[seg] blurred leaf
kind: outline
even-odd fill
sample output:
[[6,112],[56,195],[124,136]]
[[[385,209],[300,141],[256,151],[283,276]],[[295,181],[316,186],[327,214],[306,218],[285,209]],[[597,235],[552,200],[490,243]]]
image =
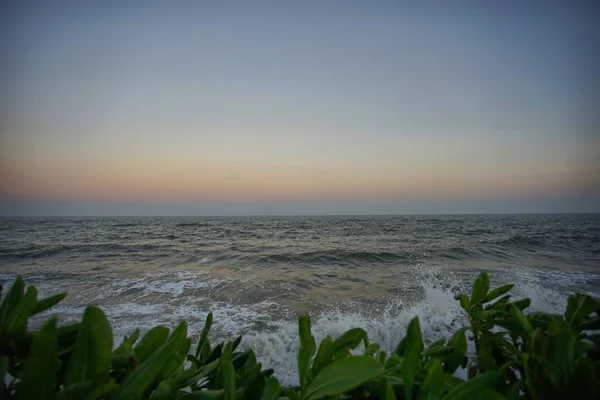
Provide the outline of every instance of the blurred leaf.
[[444,391],[449,391],[453,389],[455,387],[465,382],[464,380],[452,375],[447,374],[443,374],[443,385]]
[[233,341],[232,346],[232,351],[235,351],[237,347],[238,347],[242,340],[242,336],[239,336]]
[[444,359],[444,367],[443,365],[444,372],[451,374],[454,373],[463,362],[467,354],[467,350],[466,331],[469,328],[461,328],[448,340],[448,345],[453,348],[453,352]]
[[119,346],[113,352],[113,356],[120,355],[124,355],[128,357],[130,356],[134,356],[133,345],[139,336],[141,332],[137,328],[130,336],[125,335],[123,340]]
[[93,389],[94,382],[91,380],[87,380],[82,382],[64,387],[62,389],[57,395],[56,400],[69,400],[88,399],[90,394]]
[[550,378],[559,390],[565,390],[571,380],[575,367],[575,354],[576,338],[569,324],[564,320],[560,319],[556,319],[549,325],[548,334],[549,346],[551,350],[549,355],[550,369]]
[[118,400],[123,400],[137,398],[143,394],[157,379],[164,367],[168,364],[170,359],[177,351],[181,343],[177,340],[170,340],[155,351],[130,375],[126,379],[121,386],[115,398]]
[[153,394],[151,398],[154,400],[165,400],[172,399],[176,391],[185,387],[189,386],[188,382],[195,377],[198,371],[194,365],[193,367],[186,369],[182,369],[178,372],[167,379],[164,380],[159,383],[156,390]]
[[489,389],[484,389],[477,394],[477,400],[506,400],[506,397],[505,397],[501,394],[493,390]]
[[509,284],[498,287],[487,294],[484,298],[479,301],[482,303],[486,303],[491,301],[505,294],[511,290],[514,286],[514,284]]
[[600,384],[595,373],[597,371],[597,367],[592,359],[586,358],[580,358],[576,363],[573,378],[571,381],[567,390],[567,394],[572,398],[584,400],[584,399],[597,400],[600,396]]
[[371,343],[365,350],[365,355],[369,355],[373,356],[374,355],[380,350],[380,346],[379,345],[375,343]]
[[362,328],[355,328],[347,331],[334,341],[330,343],[329,342],[323,350],[320,345],[320,350],[321,350],[315,359],[313,365],[313,374],[317,374],[323,367],[340,357],[340,355],[349,355],[349,350],[354,349],[367,337],[367,333]]
[[444,374],[442,369],[441,360],[437,359],[431,359],[427,364],[425,377],[419,391],[419,400],[438,399],[441,395],[443,390]]
[[228,342],[224,348],[222,353],[221,360],[221,370],[223,386],[225,393],[224,400],[234,400],[236,396],[236,375],[231,361],[232,351],[232,342]]
[[153,328],[145,334],[138,344],[134,350],[136,358],[141,365],[145,360],[162,346],[166,343],[169,335],[169,329],[163,326],[158,326]]
[[204,363],[209,363],[217,359],[220,359],[223,348],[223,343],[221,343],[216,346],[215,346],[207,357]]
[[4,325],[6,318],[7,318],[24,295],[25,289],[25,284],[21,276],[19,275],[7,293],[5,297],[0,306],[0,326]]
[[282,389],[278,381],[274,377],[270,377],[266,379],[265,386],[262,393],[261,400],[276,400],[279,396],[282,390]]
[[367,356],[354,356],[340,359],[325,367],[320,373],[315,376],[306,389],[302,398],[311,399],[319,399],[325,397],[334,396],[350,390],[368,381],[381,375],[384,371],[381,364],[371,357]]
[[37,302],[37,303],[32,313],[32,315],[34,315],[42,312],[45,311],[64,299],[67,295],[66,291],[65,293],[63,293],[48,297]]
[[562,318],[562,316],[556,314],[552,314],[540,312],[530,312],[527,316],[533,328],[541,328],[547,330],[550,324],[554,319],[558,318]]
[[529,307],[531,303],[531,299],[527,298],[513,302],[512,304],[519,309],[522,310]]
[[471,400],[477,398],[478,393],[484,390],[493,388],[499,377],[499,373],[496,371],[490,371],[477,376],[474,378],[454,387],[444,398],[444,400]]
[[196,391],[182,395],[181,397],[178,397],[178,400],[218,400],[224,398],[224,391],[222,388],[217,390],[210,390]]
[[288,389],[286,390],[285,391],[285,396],[291,400],[301,400],[301,398],[299,394],[295,391],[292,389]]
[[380,379],[376,389],[377,391],[377,398],[380,400],[395,400],[396,398],[394,391],[389,379],[386,376]]
[[33,399],[54,399],[58,384],[57,380],[60,363],[57,354],[57,344],[56,323],[56,319],[52,319],[44,325],[40,331],[35,334],[30,349],[29,354],[25,362],[19,394],[19,398],[24,400]]
[[574,295],[569,296],[568,301],[567,308],[565,314],[565,318],[570,324],[577,320],[581,318],[589,315],[600,307],[600,303],[599,303],[591,297],[577,293]]
[[511,295],[505,295],[496,301],[485,306],[484,310],[500,310],[507,304],[510,299]]
[[238,353],[232,358],[232,362],[235,370],[241,369],[244,371],[253,366],[257,364],[255,355],[253,350],[248,350],[242,353]]
[[412,395],[412,391],[415,380],[420,368],[420,356],[423,349],[423,344],[418,317],[414,317],[409,323],[406,336],[404,340],[405,344],[404,358],[402,366],[402,376],[405,382],[405,390],[406,396],[409,400]]
[[475,281],[472,288],[472,292],[470,302],[472,304],[476,303],[483,299],[487,295],[489,288],[489,278],[487,272],[482,272],[479,276]]
[[315,365],[319,366],[318,365],[322,364],[326,354],[328,353],[327,349],[333,342],[333,340],[328,334],[321,342],[316,353],[315,359],[313,363],[313,371],[315,367]]
[[468,313],[470,312],[471,304],[469,299],[468,296],[467,296],[463,294],[459,294],[454,297],[457,301],[458,300],[462,308]]
[[28,320],[36,305],[37,293],[37,288],[30,286],[23,297],[21,298],[8,315],[2,324],[1,329],[7,336],[12,336],[24,333],[26,329]]
[[211,311],[206,317],[204,326],[199,339],[198,345],[196,349],[195,357],[202,363],[208,355],[210,351],[210,345],[208,339],[208,335],[213,322],[213,315]]
[[65,382],[67,386],[81,382],[89,379],[94,380],[103,379],[108,373],[111,367],[113,340],[111,327],[104,313],[98,307],[88,306],[85,311],[83,317],[82,324],[79,330],[75,347],[71,356],[70,362],[66,373]]
[[177,344],[176,351],[171,354],[159,376],[159,379],[165,379],[178,370],[183,364],[191,346],[191,340],[187,338],[187,329],[188,325],[184,320],[176,327],[168,341],[175,341]]
[[308,382],[309,374],[310,362],[316,351],[316,346],[314,338],[311,333],[310,320],[308,316],[301,316],[299,319],[299,332],[300,344],[298,354],[298,366],[300,387],[303,392]]
[[421,353],[421,356],[428,357],[437,357],[444,356],[450,354],[454,352],[454,349],[451,347],[441,346],[440,346],[433,348],[429,348],[425,350]]
[[511,309],[511,312],[515,319],[515,320],[520,327],[524,332],[529,333],[533,331],[533,328],[526,316],[524,315],[520,309],[513,305]]

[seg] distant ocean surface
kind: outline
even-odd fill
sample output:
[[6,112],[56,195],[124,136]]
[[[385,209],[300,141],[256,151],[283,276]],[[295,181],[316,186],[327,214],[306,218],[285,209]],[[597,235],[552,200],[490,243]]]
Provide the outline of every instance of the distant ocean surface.
[[37,285],[43,295],[69,291],[68,300],[54,310],[65,323],[79,317],[85,304],[100,304],[111,320],[118,336],[138,327],[144,330],[156,324],[174,325],[181,319],[189,320],[192,334],[197,335],[207,313],[212,310],[215,316],[214,340],[244,335],[243,345],[257,349],[259,358],[268,367],[274,367],[284,384],[293,384],[296,375],[297,315],[307,313],[312,315],[316,340],[359,326],[368,330],[371,340],[389,351],[399,342],[411,317],[418,314],[427,340],[446,337],[465,320],[453,295],[468,288],[479,271],[489,271],[493,286],[508,282],[516,283],[515,297],[532,297],[532,309],[561,312],[568,294],[574,291],[600,295],[600,214],[540,215],[266,217],[78,218],[34,218],[0,219],[0,276],[6,289],[20,273],[28,283]]

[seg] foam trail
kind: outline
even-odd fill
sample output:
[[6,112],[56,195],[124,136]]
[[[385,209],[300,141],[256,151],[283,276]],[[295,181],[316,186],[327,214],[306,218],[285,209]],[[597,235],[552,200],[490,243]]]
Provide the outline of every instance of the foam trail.
[[[440,338],[447,338],[465,321],[461,310],[451,291],[452,278],[446,278],[446,288],[441,288],[439,275],[432,274],[433,269],[419,272],[430,278],[422,281],[424,298],[414,301],[393,300],[389,302],[385,308],[372,310],[367,313],[363,311],[349,312],[343,311],[338,308],[316,314],[312,319],[312,332],[318,344],[328,335],[335,338],[351,328],[360,327],[366,330],[372,343],[378,343],[387,354],[391,353],[405,334],[408,324],[413,317],[419,316],[425,342],[431,342]],[[296,357],[298,349],[298,335],[296,322],[281,321],[275,331],[250,334],[244,337],[243,347],[256,349],[258,359],[265,367],[274,368],[277,377],[284,386],[297,385],[297,372]]]

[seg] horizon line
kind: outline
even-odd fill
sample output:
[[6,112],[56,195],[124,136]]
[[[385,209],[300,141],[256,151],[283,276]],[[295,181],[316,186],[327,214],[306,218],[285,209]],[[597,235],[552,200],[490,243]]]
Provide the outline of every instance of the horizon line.
[[383,214],[246,214],[198,215],[17,215],[13,216],[5,215],[1,215],[0,219],[39,218],[213,218],[236,217],[240,218],[247,217],[384,217],[407,216],[504,216],[551,215],[595,215],[600,214],[600,211],[585,211],[581,212],[522,212],[472,213],[405,213]]

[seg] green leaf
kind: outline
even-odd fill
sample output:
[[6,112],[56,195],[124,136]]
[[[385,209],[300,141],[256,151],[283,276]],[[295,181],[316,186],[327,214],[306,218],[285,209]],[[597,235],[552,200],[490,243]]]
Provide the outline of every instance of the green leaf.
[[529,307],[531,303],[531,299],[527,298],[513,302],[512,305],[513,305],[519,309],[522,310]]
[[224,398],[224,389],[219,389],[217,390],[211,390],[195,391],[190,393],[184,394],[183,396],[176,398],[179,400],[219,400]]
[[569,324],[565,320],[557,319],[550,323],[548,333],[549,346],[551,350],[549,355],[550,369],[550,378],[559,390],[565,390],[572,378],[575,367],[575,356],[576,338]]
[[25,288],[25,284],[21,276],[19,275],[7,293],[6,297],[5,297],[0,306],[0,326],[4,325],[6,318],[7,318],[24,295]]
[[224,400],[235,400],[236,394],[236,378],[235,371],[233,365],[231,361],[232,349],[232,342],[228,342],[224,348],[221,358],[221,372],[222,376],[223,386],[225,393]]
[[299,332],[300,344],[298,354],[298,360],[299,380],[301,391],[304,392],[304,389],[308,383],[309,377],[310,362],[316,351],[316,346],[314,338],[311,333],[310,320],[308,316],[301,316],[299,319]]
[[379,345],[375,343],[371,343],[365,350],[365,355],[369,355],[373,356],[380,350],[380,346]]
[[470,312],[471,304],[469,299],[468,296],[467,296],[463,294],[459,294],[454,297],[457,301],[458,300],[462,308],[469,314]]
[[30,286],[23,297],[18,302],[3,322],[1,329],[7,336],[13,336],[23,334],[27,327],[27,322],[35,307],[37,296],[37,288]]
[[386,376],[380,379],[376,389],[377,391],[377,398],[381,400],[395,400],[396,398],[393,388],[390,381]]
[[577,320],[581,318],[589,315],[596,310],[600,308],[600,303],[599,303],[591,297],[577,293],[575,295],[569,296],[568,301],[567,308],[565,314],[565,318],[570,324]]
[[402,376],[405,382],[405,390],[406,398],[410,399],[412,395],[412,391],[415,380],[420,368],[420,356],[423,350],[423,344],[418,317],[414,317],[410,322],[407,330],[407,334],[404,340],[405,345],[404,358],[402,366]]
[[208,335],[213,322],[213,315],[211,311],[207,316],[205,322],[204,326],[199,339],[198,345],[196,349],[195,357],[202,362],[207,355],[210,350],[208,342]]
[[169,358],[159,376],[161,380],[166,378],[177,371],[183,364],[191,346],[191,340],[187,338],[187,323],[183,321],[176,327],[168,341],[173,341],[177,342],[177,349]]
[[133,349],[133,345],[139,336],[140,332],[137,328],[130,336],[125,335],[120,345],[113,352],[113,357],[116,356],[122,355],[126,357],[135,356]]
[[499,377],[499,373],[496,371],[490,371],[477,376],[470,380],[456,386],[444,397],[444,400],[471,400],[477,398],[478,393],[484,390],[493,388]]
[[369,356],[354,356],[340,359],[325,367],[309,384],[304,394],[303,398],[308,399],[319,399],[324,397],[333,396],[346,392],[362,384],[383,374],[384,370],[383,366],[376,360]]
[[282,389],[278,381],[274,377],[270,377],[265,380],[265,386],[262,393],[261,400],[276,400],[279,396],[282,390]]
[[431,359],[427,364],[425,377],[419,391],[419,400],[432,400],[441,397],[443,388],[444,376],[440,359]]
[[444,391],[450,391],[455,387],[465,382],[465,381],[459,378],[452,375],[447,374],[443,374],[443,385]]
[[[285,397],[283,398],[288,398],[291,400],[301,400],[301,398],[299,394],[293,389],[290,388],[290,389],[285,390]],[[282,399],[281,396],[280,399]]]
[[157,387],[156,391],[153,393],[152,398],[154,400],[168,400],[174,398],[175,392],[188,386],[187,382],[194,378],[198,372],[195,366],[191,366],[193,367],[186,369],[182,369],[178,372],[167,379],[160,382]]
[[489,389],[485,389],[481,391],[480,391],[477,396],[476,400],[506,400],[506,397],[499,393],[493,390]]
[[313,364],[313,371],[315,367],[315,365],[319,365],[323,364],[323,360],[325,359],[325,355],[329,353],[328,352],[327,348],[333,343],[333,340],[328,334],[321,342],[318,348]]
[[347,331],[334,341],[326,345],[325,348],[320,347],[319,353],[315,359],[313,365],[313,374],[317,374],[323,367],[342,356],[347,356],[350,349],[354,349],[367,337],[367,333],[362,328],[355,328]]
[[32,313],[32,315],[34,315],[42,312],[45,311],[64,299],[67,295],[66,291],[65,293],[63,293],[48,297],[37,302],[37,303]]
[[140,364],[141,364],[162,346],[166,343],[169,335],[169,329],[163,326],[157,326],[148,331],[140,341],[134,350],[136,358]]
[[56,390],[58,385],[58,372],[60,364],[57,353],[57,344],[56,323],[56,319],[52,319],[44,325],[41,330],[34,335],[33,341],[27,358],[25,362],[19,394],[19,398],[24,400],[33,399],[54,399]]
[[56,400],[67,400],[84,399],[88,399],[91,391],[92,393],[94,381],[88,380],[82,382],[65,387],[57,394]]
[[499,310],[503,309],[510,299],[511,295],[505,295],[496,301],[485,306],[484,310]]
[[242,340],[242,336],[239,336],[233,341],[232,346],[232,351],[235,351],[237,347],[238,347]]
[[533,328],[526,316],[524,315],[520,309],[513,305],[511,308],[511,312],[514,317],[515,321],[521,328],[524,332],[529,333],[533,331]]
[[539,328],[546,330],[548,329],[549,325],[553,320],[558,318],[562,320],[562,316],[557,314],[552,314],[540,312],[532,312],[527,314],[527,318],[528,318],[531,324],[534,329]]
[[472,304],[479,302],[487,295],[489,288],[489,278],[487,272],[482,272],[479,276],[475,281],[472,288],[472,292],[470,302]]
[[458,368],[463,363],[467,353],[467,347],[466,332],[468,328],[465,327],[458,330],[449,340],[448,345],[454,349],[453,353],[447,356],[444,360],[444,364],[443,368],[445,373],[451,374],[455,372]]
[[177,340],[170,340],[155,351],[130,375],[126,379],[122,384],[115,398],[117,400],[125,400],[137,398],[143,394],[157,379],[164,368],[169,362],[169,360],[178,350],[181,343]]
[[431,348],[431,347],[425,350],[421,353],[421,356],[426,357],[438,357],[448,355],[453,353],[455,348],[443,346],[437,346],[433,348]]
[[494,289],[487,294],[484,298],[479,301],[482,303],[486,303],[491,301],[505,294],[511,290],[514,286],[514,284],[507,284]]
[[98,307],[88,306],[84,313],[82,323],[66,374],[65,383],[67,386],[88,380],[103,380],[108,374],[110,367],[111,369],[113,340],[111,327],[104,313]]

